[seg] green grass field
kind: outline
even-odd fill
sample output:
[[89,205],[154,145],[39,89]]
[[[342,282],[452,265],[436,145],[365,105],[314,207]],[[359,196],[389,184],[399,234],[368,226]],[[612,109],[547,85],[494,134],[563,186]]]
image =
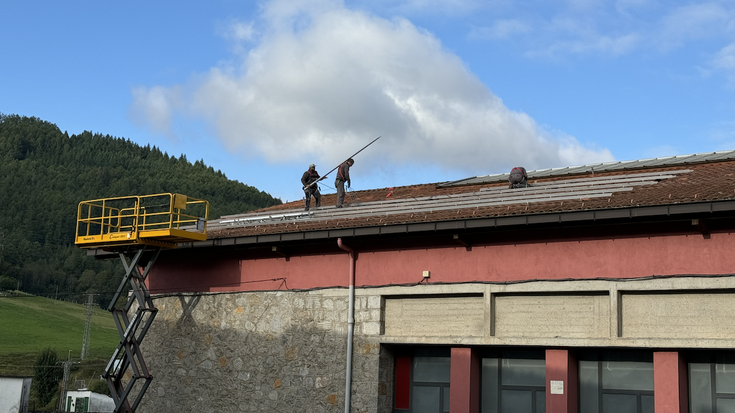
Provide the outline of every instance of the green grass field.
[[[46,298],[27,295],[19,296],[0,296],[0,375],[32,375],[32,368],[37,356],[44,347],[55,349],[60,360],[66,360],[70,355],[72,360],[79,360],[83,342],[83,337],[86,319],[86,306]],[[95,308],[92,320],[89,355],[81,367],[101,373],[119,342],[119,338],[111,314],[104,309]]]

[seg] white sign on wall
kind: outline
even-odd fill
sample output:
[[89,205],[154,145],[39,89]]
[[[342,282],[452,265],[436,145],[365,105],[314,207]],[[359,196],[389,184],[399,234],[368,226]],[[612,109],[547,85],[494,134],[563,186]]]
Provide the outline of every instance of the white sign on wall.
[[550,394],[564,394],[564,383],[563,381],[555,380],[551,380],[550,383]]

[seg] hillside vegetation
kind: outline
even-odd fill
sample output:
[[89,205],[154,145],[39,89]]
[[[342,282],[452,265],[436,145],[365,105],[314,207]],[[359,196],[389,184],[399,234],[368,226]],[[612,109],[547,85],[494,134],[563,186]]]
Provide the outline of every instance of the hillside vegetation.
[[[85,326],[87,318],[87,306],[23,294],[0,293],[0,354],[0,376],[18,376],[33,377],[35,364],[39,355],[45,348],[49,348],[57,354],[60,361],[72,360],[68,385],[71,390],[80,386],[90,388],[99,393],[108,394],[107,385],[100,377],[119,342],[119,338],[112,316],[105,310],[95,307],[91,320],[89,352],[84,361],[80,360]],[[52,402],[47,406],[38,399],[37,383],[34,378],[30,403],[31,409],[42,408],[49,410],[58,405],[59,395],[55,394]],[[58,375],[63,374],[63,365],[56,364],[50,368],[58,369]]]
[[[228,179],[222,172],[200,161],[190,162],[183,156],[171,156],[155,147],[138,145],[126,139],[87,132],[70,136],[51,123],[34,118],[0,114],[0,246],[0,290],[19,289],[24,292],[83,303],[88,293],[94,293],[96,302],[106,308],[124,273],[119,261],[99,262],[85,256],[85,252],[73,245],[78,202],[85,200],[122,196],[164,193],[179,193],[210,202],[210,218],[281,204],[280,200],[245,184]],[[0,336],[7,335],[3,324]]]
[[[31,354],[34,358],[44,347],[49,347],[57,351],[61,359],[66,360],[71,349],[71,357],[79,359],[82,347],[87,307],[83,305],[60,301],[47,298],[21,294],[23,295],[0,295],[0,318],[3,332],[0,336],[0,357],[11,355],[17,356]],[[120,340],[111,314],[104,309],[95,308],[91,320],[89,358],[109,360]],[[0,364],[0,374],[10,369],[27,374],[31,371],[27,363],[19,363],[23,358],[11,358]]]

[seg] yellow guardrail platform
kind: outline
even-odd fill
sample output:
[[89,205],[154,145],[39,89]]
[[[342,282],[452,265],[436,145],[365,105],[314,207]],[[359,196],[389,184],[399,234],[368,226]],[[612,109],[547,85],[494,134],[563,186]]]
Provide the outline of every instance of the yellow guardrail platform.
[[208,201],[188,197],[180,194],[165,193],[161,194],[98,199],[80,202],[78,208],[75,244],[82,248],[97,248],[110,249],[141,244],[171,248],[175,248],[179,242],[203,241],[207,239],[206,230],[209,208]]

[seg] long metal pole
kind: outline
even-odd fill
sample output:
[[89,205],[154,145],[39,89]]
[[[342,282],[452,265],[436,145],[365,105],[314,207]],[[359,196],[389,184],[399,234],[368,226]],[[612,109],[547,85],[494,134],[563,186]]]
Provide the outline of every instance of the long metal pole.
[[348,311],[348,332],[347,343],[346,366],[345,399],[344,413],[349,413],[351,405],[352,364],[353,348],[354,322],[354,307],[355,293],[354,289],[355,279],[355,262],[357,258],[355,251],[342,243],[342,238],[337,238],[339,248],[348,252],[350,257],[349,294]]
[[358,154],[371,145],[379,139],[382,137],[380,136],[379,136],[358,151],[354,154],[346,159],[331,170],[325,174],[317,180],[303,187],[303,189],[309,188],[310,187],[316,184],[320,181],[324,179],[326,179],[327,176],[338,168],[345,162],[351,158],[355,157]]

